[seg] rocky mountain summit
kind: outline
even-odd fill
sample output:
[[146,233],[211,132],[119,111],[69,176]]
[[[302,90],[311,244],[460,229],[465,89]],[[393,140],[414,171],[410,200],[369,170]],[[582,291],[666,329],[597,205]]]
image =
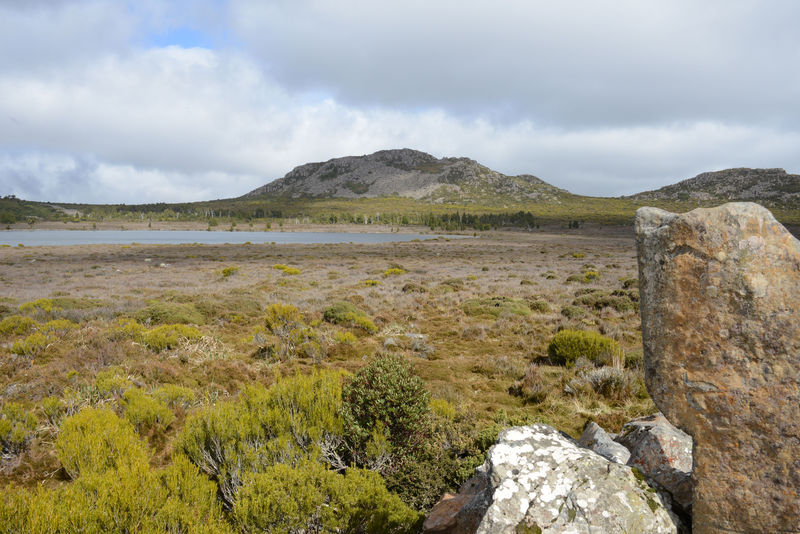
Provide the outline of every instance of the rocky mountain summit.
[[468,158],[447,157],[439,159],[427,153],[410,149],[381,150],[369,155],[337,158],[324,162],[308,163],[297,167],[283,177],[254,190],[243,197],[247,198],[268,195],[296,198],[309,197],[365,198],[395,195],[434,202],[444,202],[456,199],[460,202],[476,202],[501,199],[554,201],[567,192],[549,184],[532,175],[508,176],[492,170]]
[[800,205],[800,175],[789,174],[783,169],[778,168],[766,169],[735,168],[725,170],[702,173],[694,177],[656,190],[639,193],[630,198],[641,201],[652,200],[686,200],[709,201],[756,201],[791,207]]

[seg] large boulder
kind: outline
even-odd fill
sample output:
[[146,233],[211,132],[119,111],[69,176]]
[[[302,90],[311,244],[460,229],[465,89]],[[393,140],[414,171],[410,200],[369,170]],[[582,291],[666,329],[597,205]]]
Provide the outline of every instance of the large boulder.
[[[642,480],[636,477],[630,467],[609,461],[547,425],[537,424],[530,426],[509,428],[501,433],[496,444],[490,449],[486,462],[477,472],[486,479],[485,489],[471,498],[466,506],[473,512],[482,506],[477,532],[483,534],[531,532],[546,533],[621,533],[626,532],[677,533],[677,527],[658,494]],[[475,532],[465,528],[457,520],[449,527],[435,532]],[[437,514],[437,508],[447,505],[445,501],[435,507],[431,515]]]
[[623,445],[631,452],[627,463],[641,471],[648,481],[667,491],[684,514],[690,512],[692,500],[692,484],[691,480],[692,464],[692,440],[690,436],[674,426],[661,414],[652,415],[632,420],[625,424],[614,440]]
[[582,446],[590,449],[599,454],[610,461],[622,464],[626,464],[630,458],[631,454],[627,447],[622,444],[616,442],[604,429],[594,422],[590,422],[586,426],[578,442]]
[[800,243],[762,207],[751,203],[733,203],[710,209],[699,209],[679,215],[648,207],[637,210],[636,223],[646,384],[651,397],[667,418],[694,438],[694,483],[693,530],[695,534],[730,532],[797,532],[800,524],[800,300]]

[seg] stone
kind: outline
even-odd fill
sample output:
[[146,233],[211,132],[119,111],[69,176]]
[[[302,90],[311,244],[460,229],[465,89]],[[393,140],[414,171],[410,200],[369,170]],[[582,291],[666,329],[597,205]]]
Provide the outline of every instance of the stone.
[[487,487],[483,496],[476,495],[475,499],[488,505],[477,529],[478,534],[490,534],[529,532],[550,533],[620,533],[624,532],[677,533],[677,527],[660,496],[627,466],[609,461],[546,424],[509,428],[500,433],[497,443],[490,449],[485,464],[478,469],[487,477]]
[[427,534],[474,534],[489,504],[491,494],[487,492],[488,478],[484,472],[479,471],[476,475],[462,484],[457,495],[447,494],[434,506],[423,524],[423,532]]
[[590,422],[585,428],[578,442],[582,446],[592,450],[610,461],[622,464],[626,464],[631,455],[630,451],[622,444],[615,442],[609,434],[601,427],[594,422]]
[[672,425],[661,413],[651,415],[627,422],[615,439],[620,444],[625,446],[631,452],[627,464],[640,470],[649,482],[667,491],[675,504],[680,506],[682,513],[688,514],[691,510],[693,488],[691,480],[692,464],[692,439],[689,435]]
[[646,386],[656,405],[673,424],[690,434],[694,440],[693,463],[694,498],[692,516],[694,534],[733,532],[800,532],[800,281],[800,244],[765,208],[753,203],[731,203],[712,209],[699,209],[680,215],[652,208],[640,208],[636,215],[636,225]]

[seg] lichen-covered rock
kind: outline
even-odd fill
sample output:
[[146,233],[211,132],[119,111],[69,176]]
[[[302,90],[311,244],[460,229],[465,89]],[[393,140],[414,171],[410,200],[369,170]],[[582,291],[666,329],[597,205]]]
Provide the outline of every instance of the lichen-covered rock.
[[631,453],[625,445],[615,442],[605,430],[594,422],[590,422],[585,428],[578,442],[582,446],[590,449],[599,454],[610,461],[622,464],[626,464],[631,455]]
[[694,470],[693,533],[698,534],[725,532],[800,532],[800,262],[800,244],[766,209],[752,203],[733,203],[710,209],[698,209],[680,216],[653,208],[638,209],[636,221],[646,385],[656,405],[672,423],[694,438]]
[[636,477],[630,467],[609,461],[547,425],[537,424],[532,426],[516,427],[501,432],[497,442],[489,451],[486,463],[480,468],[488,478],[489,506],[476,531],[480,534],[491,534],[528,532],[549,533],[621,533],[625,532],[676,533],[677,528],[657,493],[644,482]]
[[630,457],[627,462],[630,466],[638,468],[647,479],[669,492],[674,502],[680,506],[683,512],[690,512],[692,500],[691,474],[692,470],[692,441],[691,436],[673,426],[662,414],[658,413],[627,422],[615,439],[630,451]]

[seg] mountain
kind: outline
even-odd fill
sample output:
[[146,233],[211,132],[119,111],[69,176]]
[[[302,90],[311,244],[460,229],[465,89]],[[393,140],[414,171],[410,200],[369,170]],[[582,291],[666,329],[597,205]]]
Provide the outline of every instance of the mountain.
[[424,152],[408,149],[381,150],[370,155],[336,158],[323,162],[309,163],[297,167],[283,177],[245,194],[243,199],[262,196],[274,196],[294,198],[320,197],[359,198],[370,198],[395,195],[430,202],[490,203],[505,199],[520,201],[532,200],[557,203],[561,196],[570,194],[531,175],[508,176],[492,170],[468,158],[437,158]]
[[639,193],[628,197],[638,201],[662,200],[669,201],[693,200],[703,202],[752,201],[796,209],[800,204],[800,175],[789,174],[783,169],[778,168],[766,169],[735,168],[725,170],[703,173],[696,176],[656,190]]

